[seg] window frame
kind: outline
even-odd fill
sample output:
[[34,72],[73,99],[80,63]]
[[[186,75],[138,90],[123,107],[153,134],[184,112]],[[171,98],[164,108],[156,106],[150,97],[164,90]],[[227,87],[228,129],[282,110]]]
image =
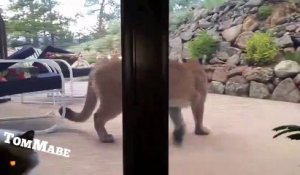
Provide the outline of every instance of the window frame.
[[168,175],[168,161],[169,157],[168,150],[169,142],[168,125],[168,97],[169,99],[168,88],[169,84],[168,80],[169,76],[168,65],[168,52],[169,33],[168,29],[169,23],[169,0],[162,0],[158,1],[148,0],[121,0],[121,22],[122,58],[123,120],[123,174],[126,175]]

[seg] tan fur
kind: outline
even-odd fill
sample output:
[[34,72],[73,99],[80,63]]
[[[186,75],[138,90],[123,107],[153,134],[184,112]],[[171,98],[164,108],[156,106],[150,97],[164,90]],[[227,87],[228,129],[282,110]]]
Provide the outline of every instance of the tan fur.
[[[94,115],[94,122],[95,128],[101,141],[106,142],[112,142],[113,138],[112,135],[108,134],[105,128],[105,124],[122,112],[122,84],[121,75],[122,71],[121,66],[121,61],[117,59],[98,63],[91,73],[89,81],[86,101],[81,112],[77,113],[68,108],[67,109],[66,118],[72,121],[81,122],[86,121],[92,114],[97,102],[97,97],[100,101],[100,106],[96,111]],[[209,132],[203,125],[203,120],[204,104],[207,92],[207,80],[203,67],[197,62],[196,64],[191,62],[183,63],[175,61],[170,61],[169,68],[169,101],[170,107],[175,107],[182,108],[191,106],[195,121],[195,134],[202,135],[208,134]]]

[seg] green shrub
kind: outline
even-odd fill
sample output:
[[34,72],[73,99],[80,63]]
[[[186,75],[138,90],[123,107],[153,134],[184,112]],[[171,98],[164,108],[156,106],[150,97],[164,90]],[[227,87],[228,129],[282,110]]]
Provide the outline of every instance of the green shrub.
[[212,35],[211,35],[206,32],[201,32],[198,37],[194,39],[195,40],[189,42],[188,47],[190,55],[192,58],[193,59],[200,59],[205,55],[206,55],[208,60],[211,59],[212,55],[213,54],[217,51],[219,44],[219,42],[215,39],[214,39]]
[[260,20],[264,20],[268,18],[272,13],[272,6],[270,5],[264,5],[260,7],[259,6],[258,12],[258,16]]
[[271,63],[275,61],[275,58],[279,51],[277,46],[273,39],[269,34],[263,33],[256,33],[248,40],[246,50],[247,54],[246,55],[246,62],[247,60],[249,64],[261,65]]
[[300,53],[298,52],[293,52],[295,53],[291,52],[288,52],[284,54],[285,59],[295,61],[299,63],[300,65]]

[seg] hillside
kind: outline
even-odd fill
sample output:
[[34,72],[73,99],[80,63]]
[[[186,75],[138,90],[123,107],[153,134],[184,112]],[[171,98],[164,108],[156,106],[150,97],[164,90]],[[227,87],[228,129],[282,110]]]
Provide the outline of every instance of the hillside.
[[[296,102],[300,102],[300,64],[300,4],[289,2],[291,1],[269,0],[231,0],[223,5],[212,10],[201,8],[194,9],[192,18],[186,23],[182,25],[174,32],[170,34],[170,59],[191,58],[189,43],[194,40],[204,31],[211,35],[213,39],[218,42],[218,47],[212,55],[206,59],[206,69],[210,83],[210,92],[222,94],[241,96],[247,96],[257,98]],[[272,41],[268,41],[270,35]]]

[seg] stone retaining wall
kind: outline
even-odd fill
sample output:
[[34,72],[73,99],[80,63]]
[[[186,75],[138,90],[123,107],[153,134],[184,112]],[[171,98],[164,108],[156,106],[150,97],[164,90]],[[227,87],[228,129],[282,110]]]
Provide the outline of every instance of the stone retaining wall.
[[212,93],[232,95],[239,96],[249,97],[263,99],[268,99],[298,103],[300,100],[300,67],[297,62],[286,60],[282,61],[273,68],[254,67],[242,66],[214,65],[206,65],[206,70],[209,82],[209,92]]

